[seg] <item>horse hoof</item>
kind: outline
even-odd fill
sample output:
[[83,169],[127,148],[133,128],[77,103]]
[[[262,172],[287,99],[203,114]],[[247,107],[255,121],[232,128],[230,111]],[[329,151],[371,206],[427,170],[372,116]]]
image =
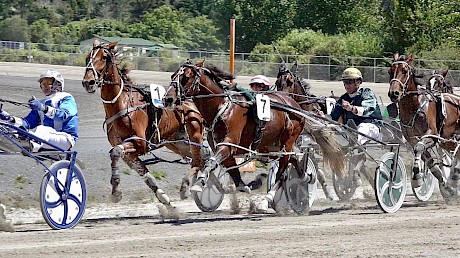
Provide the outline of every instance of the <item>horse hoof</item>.
[[190,191],[191,190],[184,190],[179,192],[180,194],[180,198],[181,200],[185,200],[189,198],[191,194]]
[[156,193],[155,194],[158,199],[161,203],[166,205],[170,205],[170,199],[165,193],[162,189],[157,189]]
[[256,207],[255,212],[257,213],[261,213],[261,214],[269,212],[268,211],[268,200],[264,198],[260,203],[259,202],[257,206]]
[[115,193],[111,195],[111,200],[113,203],[117,203],[121,201],[122,199],[122,194],[120,191],[119,193]]
[[322,186],[323,191],[327,199],[328,199],[332,201],[333,199],[333,197],[331,193],[325,184],[324,186]]

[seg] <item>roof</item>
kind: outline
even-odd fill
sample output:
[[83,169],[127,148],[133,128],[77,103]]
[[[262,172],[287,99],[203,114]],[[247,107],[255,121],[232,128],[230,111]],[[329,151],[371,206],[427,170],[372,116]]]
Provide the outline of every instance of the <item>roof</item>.
[[111,37],[97,36],[95,37],[99,39],[102,41],[107,43],[111,43],[117,41],[121,41],[118,43],[122,45],[135,46],[142,46],[149,47],[155,45],[156,45],[156,43],[140,38],[129,38],[115,37]]

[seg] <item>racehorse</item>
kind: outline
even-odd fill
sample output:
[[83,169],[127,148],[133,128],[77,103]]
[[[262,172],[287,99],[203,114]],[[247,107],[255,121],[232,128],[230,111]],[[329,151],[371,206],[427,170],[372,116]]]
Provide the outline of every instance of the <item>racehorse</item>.
[[[167,104],[173,104],[185,98],[193,99],[212,135],[211,141],[215,142],[215,154],[205,162],[204,178],[199,178],[192,189],[199,191],[205,184],[207,175],[219,165],[225,166],[238,190],[247,192],[261,186],[252,182],[245,186],[238,169],[234,156],[251,152],[274,154],[271,158],[278,157],[273,153],[292,152],[296,141],[306,125],[306,119],[300,115],[292,112],[287,112],[281,108],[271,106],[270,112],[271,118],[265,123],[260,143],[255,148],[252,144],[256,137],[256,117],[252,103],[249,98],[240,92],[228,91],[224,89],[222,81],[235,79],[233,74],[224,72],[214,66],[205,66],[203,61],[193,64],[189,62],[182,64],[172,76],[171,86],[164,97]],[[341,150],[331,139],[320,134],[313,134],[317,137],[323,137],[318,141],[325,149],[326,159],[343,171],[344,163],[341,157]],[[313,179],[299,169],[299,163],[296,158],[289,155],[280,155],[279,166],[275,181],[279,182],[281,177],[289,162],[293,164],[302,180],[308,182]],[[299,104],[285,94],[268,92],[264,95],[269,97],[271,102],[278,103],[282,106],[288,106],[301,109]],[[267,211],[269,202],[273,201],[274,190],[268,193],[266,197],[266,203],[260,207],[260,211]],[[280,184],[276,183],[274,189],[279,188]]]
[[[447,185],[447,181],[443,178],[439,162],[439,156],[436,149],[437,138],[432,137],[426,137],[419,140],[421,136],[428,135],[438,135],[445,139],[451,139],[458,128],[460,130],[459,117],[460,97],[450,94],[444,94],[445,115],[440,113],[435,101],[443,101],[439,98],[422,88],[416,79],[418,77],[412,65],[414,58],[412,54],[407,57],[394,53],[394,60],[389,71],[390,79],[390,83],[388,95],[392,101],[399,104],[400,125],[404,136],[410,145],[414,148],[415,156],[412,181],[414,189],[423,183],[423,176],[420,170],[420,159],[423,159],[430,170],[438,180],[440,184],[441,193],[452,194],[452,189]],[[452,142],[440,141],[439,146],[449,151],[455,150],[456,144]],[[458,180],[458,169],[453,170],[457,172],[451,173],[453,180]],[[456,154],[458,159],[459,153]]]
[[432,74],[427,83],[427,90],[443,93],[452,93],[453,95],[453,87],[451,84],[451,82],[446,80],[446,77],[448,73],[448,68],[440,73],[438,71],[434,70]]
[[[299,103],[303,110],[310,111],[317,113],[320,111],[324,114],[327,114],[326,102],[324,97],[318,97],[310,93],[311,86],[303,80],[296,74],[298,67],[296,62],[291,69],[287,68],[285,63],[283,61],[280,65],[279,70],[275,84],[278,91],[288,92],[291,97]],[[293,70],[294,72],[290,71]]]
[[[118,202],[122,197],[122,193],[119,187],[120,179],[118,164],[119,159],[122,158],[130,168],[136,171],[155,194],[161,203],[170,206],[169,197],[158,186],[156,180],[148,170],[145,163],[138,157],[163,146],[159,141],[175,141],[180,143],[174,144],[166,144],[165,146],[181,156],[191,158],[192,174],[197,172],[203,165],[200,153],[203,129],[203,120],[193,102],[187,102],[175,109],[154,107],[149,93],[144,86],[134,85],[129,76],[127,67],[119,68],[116,59],[117,52],[115,48],[118,43],[102,44],[96,40],[93,44],[93,48],[86,58],[86,70],[82,82],[87,92],[94,93],[99,85],[106,116],[105,124],[107,128],[107,136],[112,148],[110,153],[112,172],[111,180],[113,201]],[[181,198],[184,194],[189,178],[186,174],[181,187]],[[188,145],[184,143],[185,132],[184,125],[190,142],[195,144]]]
[[[323,115],[328,113],[326,102],[326,98],[322,97],[318,97],[310,93],[311,86],[296,74],[298,67],[297,63],[294,64],[291,69],[287,68],[285,63],[283,61],[280,65],[275,84],[277,90],[289,93],[290,97],[297,101],[303,110],[310,111],[318,114]],[[326,196],[332,200],[333,198],[327,187],[324,172],[317,165],[317,173],[318,179]]]

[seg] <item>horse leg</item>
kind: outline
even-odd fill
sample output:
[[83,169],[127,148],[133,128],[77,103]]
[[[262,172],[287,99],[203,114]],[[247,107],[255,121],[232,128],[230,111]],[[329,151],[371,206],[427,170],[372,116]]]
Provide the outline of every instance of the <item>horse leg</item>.
[[186,174],[182,180],[180,191],[180,199],[186,199],[190,194],[190,184],[191,180],[199,171],[203,169],[203,160],[201,154],[201,149],[203,146],[196,145],[203,142],[203,133],[202,122],[198,119],[188,119],[187,121],[186,128],[189,139],[191,143],[190,146],[190,151],[192,160],[191,165],[191,169],[190,173]]
[[[428,160],[431,155],[426,151],[429,149],[433,147],[434,147],[435,143],[431,138],[424,138],[415,145],[414,149],[415,157],[412,170],[413,174],[411,183],[413,188],[417,188],[423,185],[423,174],[420,170],[420,164],[422,160],[422,155],[426,155],[424,161]],[[439,182],[443,182],[442,177],[442,173],[438,174],[438,168],[434,167],[434,170],[432,170],[433,175],[438,178],[438,180],[441,178]],[[433,166],[435,166],[436,166],[436,163],[433,163]],[[438,177],[439,175],[440,177],[439,179]],[[430,169],[431,171],[431,166]]]
[[325,174],[323,170],[320,167],[316,166],[317,168],[317,178],[320,183],[322,187],[322,189],[327,199],[328,198],[329,200],[333,200],[333,198],[332,194],[329,189],[327,185]]
[[119,162],[120,158],[122,158],[124,154],[124,146],[122,145],[117,145],[112,148],[109,153],[110,154],[111,162],[111,169],[112,173],[111,177],[110,182],[112,186],[111,200],[116,203],[120,201],[122,198],[122,192],[119,188],[120,182],[120,178],[118,162]]

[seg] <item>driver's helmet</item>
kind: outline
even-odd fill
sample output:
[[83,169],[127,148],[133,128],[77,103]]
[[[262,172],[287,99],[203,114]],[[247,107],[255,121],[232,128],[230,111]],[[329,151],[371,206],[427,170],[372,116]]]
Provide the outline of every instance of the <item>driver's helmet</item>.
[[363,80],[362,74],[360,70],[356,68],[352,67],[345,69],[342,74],[341,80],[354,79],[358,79]]
[[44,79],[42,78],[53,78],[54,80],[53,85],[51,91],[54,92],[58,91],[62,92],[64,89],[64,79],[62,75],[58,72],[53,70],[49,70],[42,72],[38,81],[40,82]]
[[262,84],[264,85],[263,90],[268,90],[271,85],[271,83],[269,79],[266,76],[262,75],[256,75],[249,81],[251,82],[249,84],[252,88],[253,84]]

